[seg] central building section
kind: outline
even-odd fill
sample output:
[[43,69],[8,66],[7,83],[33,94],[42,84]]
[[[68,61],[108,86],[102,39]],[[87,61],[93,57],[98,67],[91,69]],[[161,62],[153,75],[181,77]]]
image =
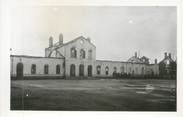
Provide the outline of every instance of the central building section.
[[64,57],[65,59],[64,65],[63,65],[65,68],[65,76],[78,77],[86,76],[90,77],[94,76],[95,72],[94,70],[96,58],[96,48],[91,42],[89,38],[85,38],[82,36],[79,37],[69,42],[65,43],[63,43],[63,37],[61,34],[59,37],[59,42],[55,44],[53,44],[53,40],[51,36],[49,42],[50,47],[49,47],[45,49],[45,53],[46,57]]

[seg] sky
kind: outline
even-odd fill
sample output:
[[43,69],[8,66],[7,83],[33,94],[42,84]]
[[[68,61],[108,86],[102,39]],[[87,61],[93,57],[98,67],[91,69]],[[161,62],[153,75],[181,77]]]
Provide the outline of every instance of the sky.
[[62,33],[63,35],[64,43],[72,40],[80,36],[89,37],[91,41],[96,47],[96,59],[108,60],[121,61],[125,61],[129,59],[137,51],[139,56],[145,56],[151,59],[149,60],[153,62],[156,57],[159,61],[163,59],[165,52],[172,53],[172,57],[175,58],[176,56],[176,38],[177,30],[176,7],[170,6],[102,6],[25,6],[19,6],[11,9],[11,48],[11,54],[25,55],[38,56],[45,56],[44,51],[47,46],[48,48],[49,37],[53,36],[55,44],[58,40],[59,34]]

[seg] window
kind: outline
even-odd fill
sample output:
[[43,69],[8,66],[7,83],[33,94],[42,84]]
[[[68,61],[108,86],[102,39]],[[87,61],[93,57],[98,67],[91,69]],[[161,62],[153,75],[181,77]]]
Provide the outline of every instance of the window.
[[82,48],[80,51],[80,58],[84,59],[85,57],[85,52]]
[[131,73],[131,66],[129,69],[129,73]]
[[22,78],[23,76],[23,63],[18,63],[16,69],[17,70],[16,73],[17,74],[17,78]]
[[89,50],[88,53],[88,59],[92,59],[92,50]]
[[56,74],[60,74],[60,65],[56,65]]
[[34,64],[32,64],[31,69],[31,74],[36,74],[36,65]]
[[92,76],[92,65],[88,65],[88,76]]
[[142,67],[142,72],[141,70],[143,76],[144,74],[144,67]]
[[136,74],[138,74],[138,70],[137,66],[135,70]]
[[70,69],[70,76],[75,76],[75,65],[73,64],[71,64]]
[[49,67],[50,66],[46,65],[44,67],[44,74],[48,74],[49,72]]
[[81,64],[79,66],[79,76],[84,76],[84,66],[85,65]]
[[106,66],[105,71],[106,75],[110,74],[109,73],[109,68],[110,67]]
[[101,66],[98,65],[97,68],[97,74],[100,75],[101,70]]
[[71,48],[71,58],[77,58],[77,52],[75,47]]
[[123,66],[120,68],[122,74],[123,72],[124,74],[124,67]]
[[80,40],[80,43],[83,44],[85,42],[82,40]]
[[114,73],[118,72],[117,71],[117,68],[115,66],[114,68]]

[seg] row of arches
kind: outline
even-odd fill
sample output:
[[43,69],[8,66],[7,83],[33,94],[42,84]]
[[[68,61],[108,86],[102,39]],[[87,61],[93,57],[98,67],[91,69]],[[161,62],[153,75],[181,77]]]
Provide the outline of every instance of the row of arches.
[[[23,63],[18,63],[16,69],[16,70],[17,77],[23,77],[23,73],[24,69]],[[36,74],[37,72],[36,73],[37,69],[36,64],[32,64],[31,67],[31,74]],[[46,64],[44,66],[44,74],[49,74],[49,66],[50,65]],[[56,66],[56,74],[60,74],[61,72],[61,67],[58,63]]]
[[[70,51],[71,55],[71,58],[77,58],[77,51],[75,47],[72,47]],[[80,56],[78,56],[82,59],[85,59],[86,57],[86,53],[84,49],[80,49]],[[88,59],[92,59],[92,50],[90,50],[92,49],[88,50]]]
[[[133,71],[131,67],[129,67],[128,73],[133,73],[131,74],[139,73],[138,68],[136,67],[134,72],[134,69]],[[97,75],[100,75],[101,73],[101,67],[99,64],[96,68],[97,72]],[[107,65],[105,68],[105,74],[108,75],[109,73],[109,68]],[[121,67],[120,68],[120,73],[125,73],[125,67],[123,66]],[[144,75],[145,74],[145,70],[143,66],[141,69],[141,75]],[[117,73],[117,67],[113,67],[113,73]],[[126,70],[126,72],[127,72],[127,71]]]
[[[18,77],[22,77],[23,75],[23,63],[18,63],[17,66],[16,72]],[[71,64],[70,67],[70,76],[76,76],[76,66],[73,64]],[[79,66],[79,76],[84,76],[84,66],[85,65],[81,64]],[[87,68],[87,76],[92,76],[92,65],[88,65]],[[36,74],[36,64],[32,64],[31,69],[31,74]],[[49,74],[49,66],[50,65],[46,64],[44,66],[44,74]],[[59,64],[57,64],[56,67],[56,74],[60,74],[61,72],[61,68]],[[99,75],[101,74],[101,67],[99,64],[96,68],[96,72],[98,76]],[[108,75],[109,75],[109,68],[107,65],[105,68],[105,74]],[[120,71],[121,73],[125,73],[124,67],[120,67]],[[142,75],[145,74],[144,67],[141,68],[141,73]],[[113,67],[113,73],[117,73],[117,67]],[[134,70],[133,69],[132,74],[134,74]]]
[[[70,76],[74,77],[75,75],[76,77],[76,66],[73,64],[71,64],[70,67]],[[85,65],[81,64],[79,66],[79,76],[84,76],[84,66]],[[92,65],[88,65],[87,70],[87,74],[90,78],[92,75]]]

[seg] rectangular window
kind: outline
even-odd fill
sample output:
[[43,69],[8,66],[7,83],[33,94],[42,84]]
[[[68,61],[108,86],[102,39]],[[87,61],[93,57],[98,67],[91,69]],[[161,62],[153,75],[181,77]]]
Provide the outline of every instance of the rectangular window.
[[32,64],[31,69],[31,74],[36,74],[36,65],[34,64]]
[[48,74],[49,72],[49,67],[50,66],[46,65],[44,67],[44,74]]
[[60,65],[57,65],[56,68],[56,74],[60,74]]

